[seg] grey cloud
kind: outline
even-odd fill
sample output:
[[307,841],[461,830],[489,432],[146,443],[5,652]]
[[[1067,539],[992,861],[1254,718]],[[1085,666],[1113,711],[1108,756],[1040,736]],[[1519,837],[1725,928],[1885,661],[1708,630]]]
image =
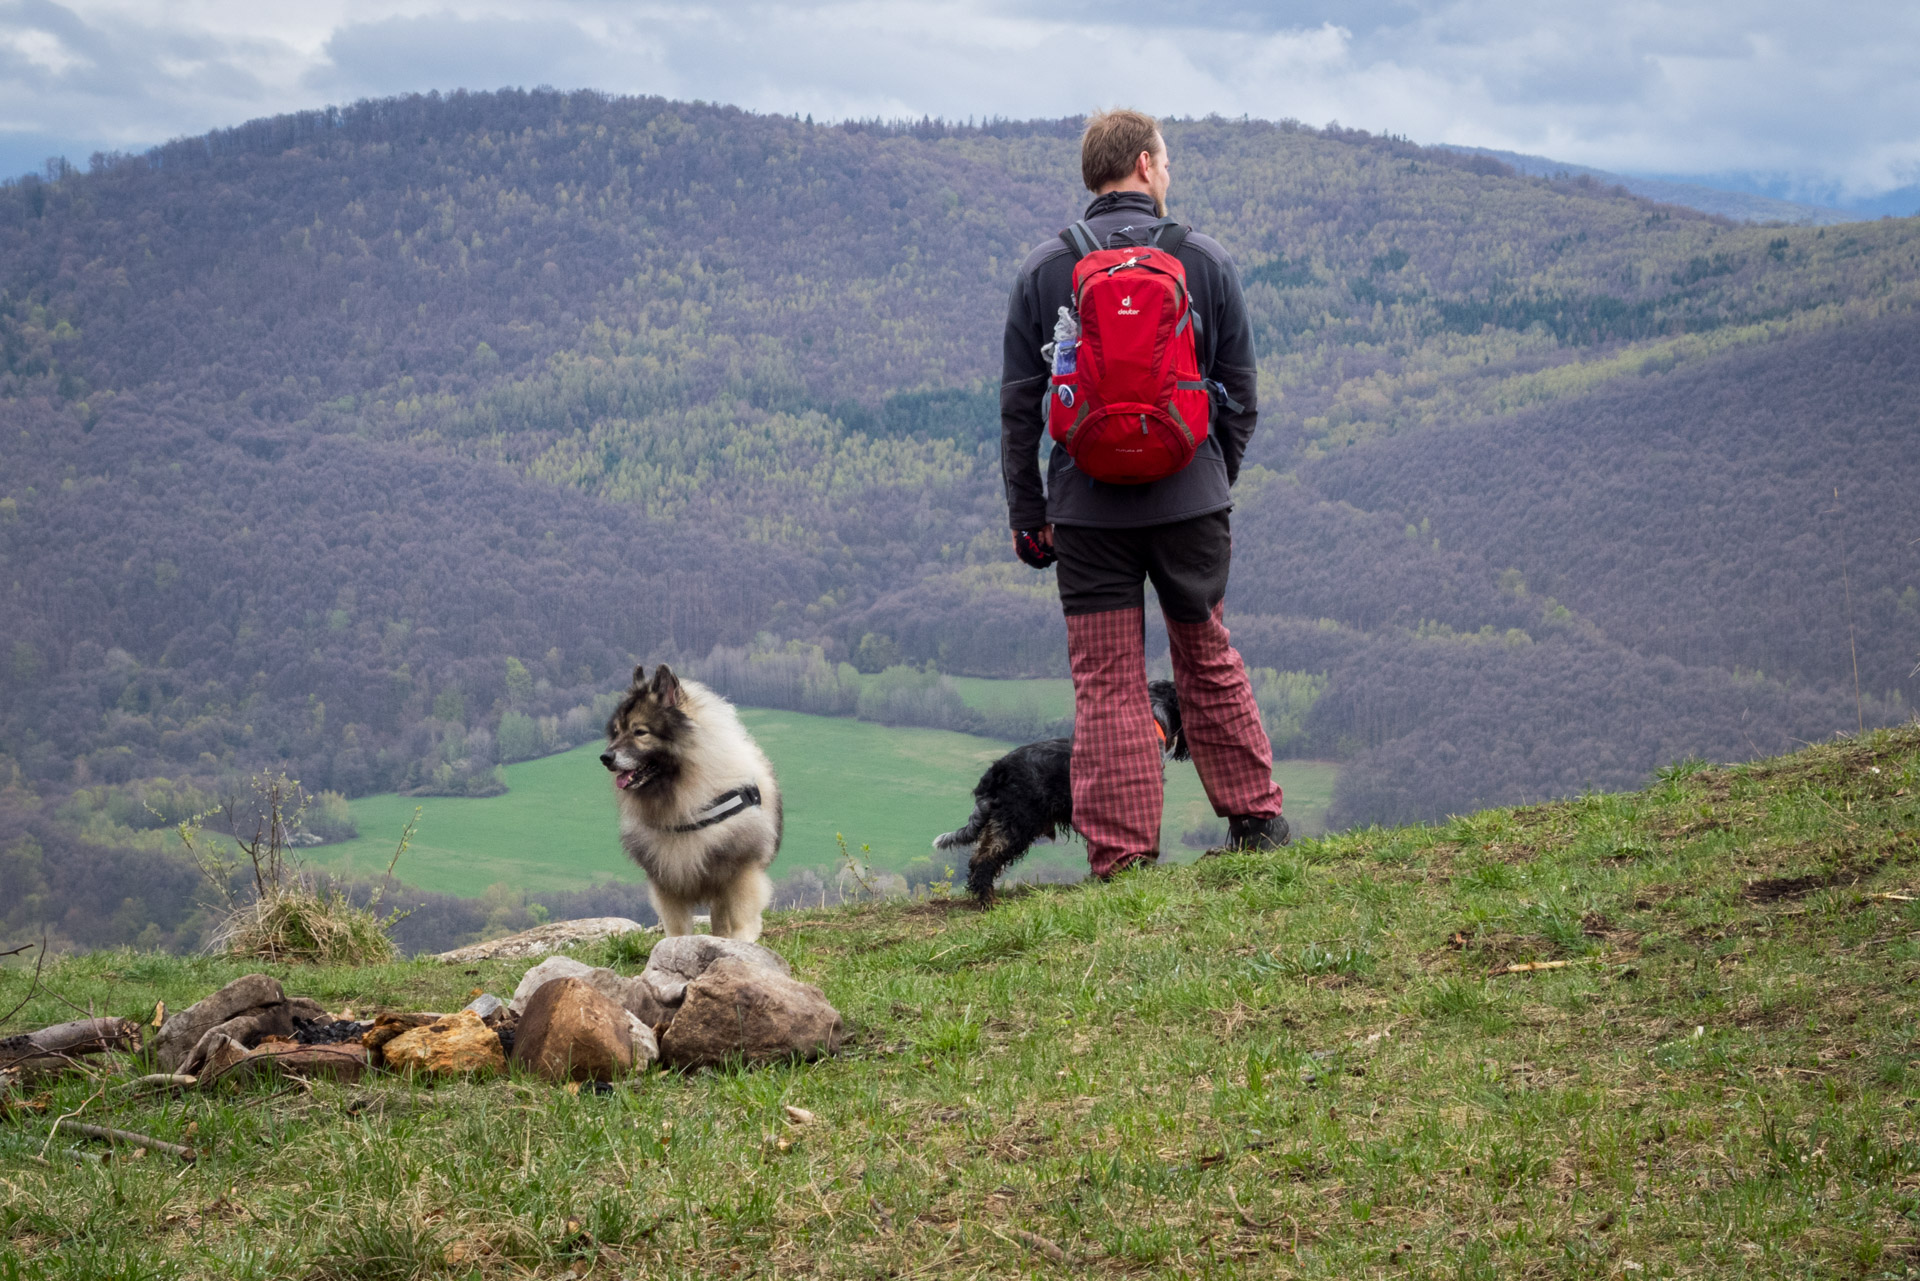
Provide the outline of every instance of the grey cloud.
[[260,41],[228,38],[188,27],[143,25],[126,21],[90,22],[73,7],[37,0],[14,0],[0,9],[0,176],[39,167],[33,153],[64,155],[82,166],[91,151],[132,149],[251,117],[268,91],[257,68],[273,51]]
[[433,89],[489,89],[508,86],[608,87],[608,76],[631,82],[618,61],[576,24],[563,18],[532,20],[440,15],[359,23],[338,29],[325,45],[327,63],[308,72],[307,86],[335,97],[372,96]]
[[[1202,32],[1217,29],[1223,38],[1208,51],[1223,62],[1236,57],[1232,36],[1248,31],[1269,32],[1316,28],[1329,23],[1343,28],[1363,40],[1377,32],[1402,28],[1418,20],[1423,7],[1412,0],[1356,0],[1352,3],[1329,4],[1319,0],[1147,0],[1128,5],[1121,15],[1108,0],[1070,0],[1045,10],[1047,17],[1079,23],[1114,24],[1118,20],[1143,31],[1170,29]],[[1008,2],[1003,12],[1033,14],[1032,7]]]

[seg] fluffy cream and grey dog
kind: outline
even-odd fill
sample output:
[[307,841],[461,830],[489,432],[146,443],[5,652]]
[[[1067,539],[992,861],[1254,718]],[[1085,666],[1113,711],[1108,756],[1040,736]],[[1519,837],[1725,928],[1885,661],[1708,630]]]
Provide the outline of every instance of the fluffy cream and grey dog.
[[669,936],[691,934],[694,907],[710,904],[712,933],[747,941],[756,940],[773,888],[765,870],[776,856],[783,832],[782,799],[769,761],[747,733],[731,703],[695,681],[681,681],[664,663],[648,678],[643,666],[634,669],[632,684],[607,724],[608,749],[599,759],[612,774],[620,812],[622,845],[648,876],[650,898]]

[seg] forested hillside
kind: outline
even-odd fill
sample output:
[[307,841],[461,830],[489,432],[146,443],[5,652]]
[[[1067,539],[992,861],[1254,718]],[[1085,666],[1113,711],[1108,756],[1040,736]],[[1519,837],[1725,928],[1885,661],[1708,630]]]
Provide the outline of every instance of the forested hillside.
[[[829,126],[697,104],[579,94],[506,93],[399,99],[269,120],[0,189],[0,843],[75,841],[72,799],[162,776],[212,795],[249,769],[285,767],[314,790],[488,791],[496,764],[592,737],[596,704],[636,661],[701,662],[714,647],[821,664],[896,659],[970,675],[1061,674],[1065,647],[1050,583],[1007,554],[995,447],[998,332],[1014,266],[1077,210],[1076,120],[962,128]],[[1231,612],[1251,663],[1317,678],[1294,750],[1345,760],[1336,818],[1403,819],[1641,780],[1657,764],[1691,754],[1733,759],[1908,714],[1920,661],[1920,460],[1913,417],[1920,226],[1910,219],[1821,228],[1743,227],[1584,182],[1525,178],[1488,159],[1336,130],[1212,120],[1170,122],[1175,208],[1235,254],[1258,333],[1263,418],[1240,489]],[[139,843],[142,807],[101,802],[86,844]]]

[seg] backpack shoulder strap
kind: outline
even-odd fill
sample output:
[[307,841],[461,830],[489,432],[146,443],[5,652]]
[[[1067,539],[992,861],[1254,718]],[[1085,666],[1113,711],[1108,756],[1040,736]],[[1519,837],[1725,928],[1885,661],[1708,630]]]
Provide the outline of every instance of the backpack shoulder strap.
[[1075,262],[1096,251],[1099,247],[1091,229],[1086,222],[1082,221],[1073,224],[1059,233],[1061,239],[1073,255]]
[[1151,229],[1146,243],[1177,256],[1180,249],[1185,243],[1192,228],[1169,217],[1157,221]]
[[[1147,244],[1160,249],[1178,258],[1187,241],[1192,229],[1169,216],[1154,224],[1149,233]],[[1197,309],[1188,312],[1197,334],[1204,332],[1204,327]],[[1190,265],[1183,259],[1183,267]]]

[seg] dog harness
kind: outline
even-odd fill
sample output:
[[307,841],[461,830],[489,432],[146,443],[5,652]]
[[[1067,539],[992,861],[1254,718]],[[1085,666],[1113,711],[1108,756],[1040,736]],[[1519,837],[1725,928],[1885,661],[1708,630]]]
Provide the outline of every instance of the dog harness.
[[724,793],[710,802],[693,822],[677,826],[672,830],[679,833],[693,832],[714,825],[748,809],[761,805],[762,797],[757,785],[751,783]]

